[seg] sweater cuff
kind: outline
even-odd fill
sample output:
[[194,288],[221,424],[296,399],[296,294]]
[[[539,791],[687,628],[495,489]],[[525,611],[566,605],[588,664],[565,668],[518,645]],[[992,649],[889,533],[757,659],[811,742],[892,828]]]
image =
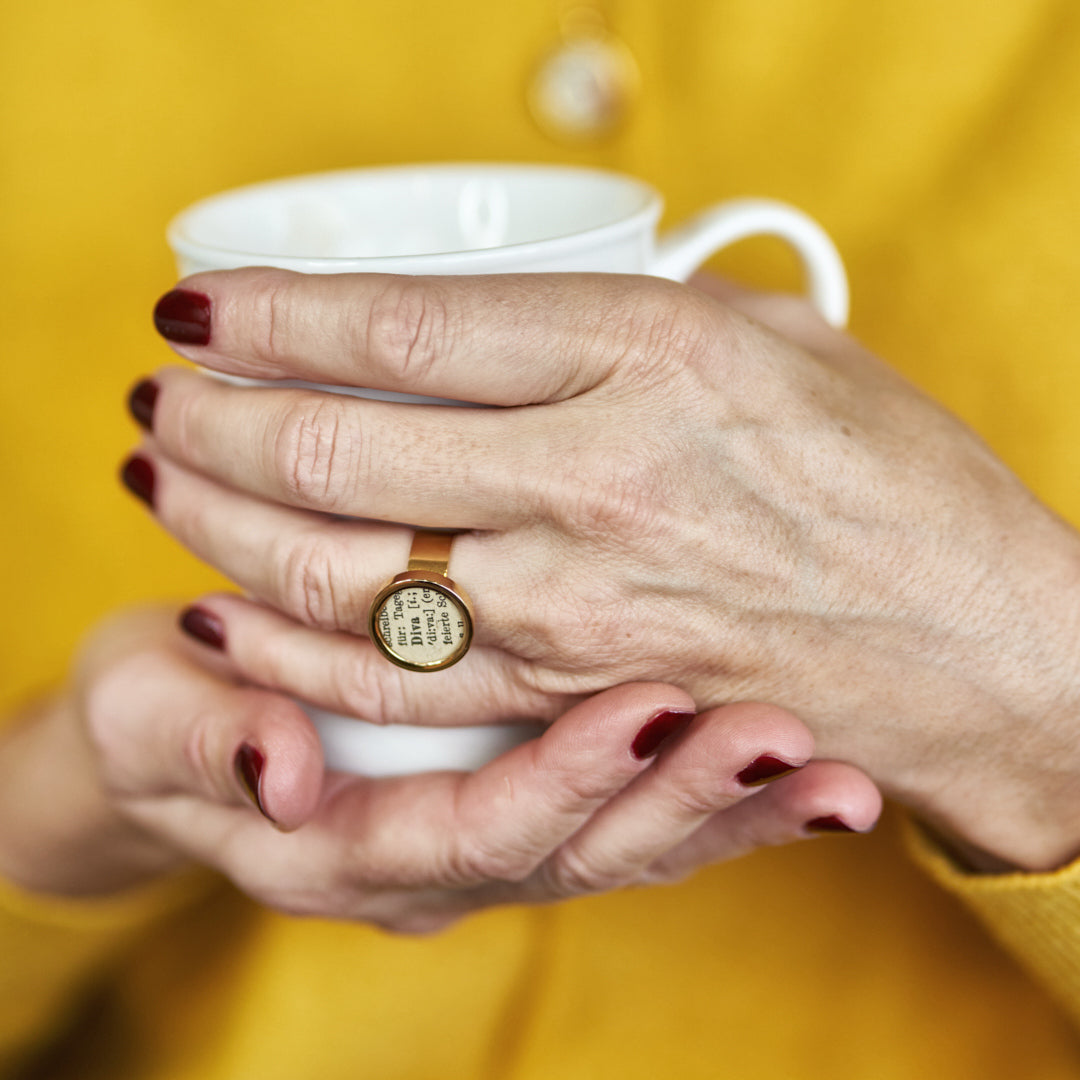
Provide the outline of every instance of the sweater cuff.
[[920,825],[908,818],[905,822],[905,841],[913,859],[930,877],[972,911],[994,937],[1062,1004],[1076,1024],[1080,1024],[1080,859],[1052,872],[973,873],[958,865],[948,852]]

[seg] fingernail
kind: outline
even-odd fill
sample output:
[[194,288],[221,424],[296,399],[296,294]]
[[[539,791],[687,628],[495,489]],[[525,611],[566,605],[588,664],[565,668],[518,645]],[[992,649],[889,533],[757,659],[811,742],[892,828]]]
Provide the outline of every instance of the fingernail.
[[223,651],[225,646],[224,626],[222,620],[215,615],[200,606],[190,606],[182,612],[179,621],[180,628],[191,637],[212,648]]
[[130,414],[141,427],[148,431],[152,431],[154,410],[159,391],[159,386],[157,382],[151,379],[144,379],[133,388],[128,397],[128,406]]
[[633,740],[631,751],[635,758],[642,760],[657,753],[665,741],[685,729],[694,718],[695,714],[690,712],[667,711],[653,718],[642,727]]
[[154,309],[154,323],[157,330],[167,340],[181,344],[205,345],[209,343],[211,335],[211,299],[204,294],[182,289],[174,289],[161,296]]
[[155,474],[153,466],[149,460],[139,455],[134,455],[123,465],[120,475],[122,481],[128,490],[152,509],[154,508]]
[[265,761],[264,755],[254,747],[244,742],[237,751],[234,761],[234,770],[238,781],[245,794],[260,813],[269,821],[273,820],[263,806],[260,795],[260,783]]
[[736,779],[743,785],[749,787],[760,786],[796,771],[801,767],[771,755],[766,754],[758,757],[736,775]]
[[813,819],[805,824],[805,829],[811,832],[830,833],[857,832],[837,815],[829,815]]

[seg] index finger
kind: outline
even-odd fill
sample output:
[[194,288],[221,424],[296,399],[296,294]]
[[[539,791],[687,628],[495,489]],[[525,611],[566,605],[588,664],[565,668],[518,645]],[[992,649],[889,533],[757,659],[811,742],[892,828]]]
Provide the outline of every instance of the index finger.
[[362,387],[493,405],[533,404],[569,398],[599,383],[626,352],[626,343],[645,327],[644,340],[672,299],[673,283],[627,275],[549,274],[426,277],[374,274],[308,275],[268,267],[195,274],[160,299],[155,309],[155,325],[180,354],[201,365],[228,374],[261,379],[301,379],[324,384]]

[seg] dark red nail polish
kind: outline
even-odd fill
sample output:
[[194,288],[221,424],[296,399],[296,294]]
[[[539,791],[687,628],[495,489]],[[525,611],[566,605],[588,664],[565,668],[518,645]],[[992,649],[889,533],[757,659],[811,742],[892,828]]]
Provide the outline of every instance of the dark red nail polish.
[[656,754],[664,742],[687,727],[694,718],[695,714],[690,712],[667,711],[653,718],[642,727],[633,740],[631,751],[635,758],[642,760]]
[[737,774],[736,778],[742,785],[750,787],[759,786],[796,771],[802,766],[795,765],[771,755],[766,754],[758,757]]
[[154,410],[159,392],[159,387],[156,381],[149,379],[144,379],[133,388],[128,397],[128,407],[132,416],[141,427],[148,431],[152,431]]
[[234,760],[234,770],[238,781],[245,794],[264,817],[273,822],[262,803],[260,793],[260,782],[265,763],[265,756],[258,750],[246,742],[239,747]]
[[224,626],[222,620],[202,607],[192,606],[182,612],[179,621],[180,628],[191,637],[212,648],[223,651],[225,646]]
[[829,815],[813,819],[805,824],[805,829],[812,832],[830,833],[857,832],[837,815]]
[[174,289],[162,296],[154,308],[154,323],[158,332],[169,341],[181,344],[207,345],[211,336],[211,299],[203,294],[182,289]]
[[139,455],[133,455],[123,466],[121,472],[121,479],[128,490],[152,509],[154,508],[155,474],[153,466],[149,460]]

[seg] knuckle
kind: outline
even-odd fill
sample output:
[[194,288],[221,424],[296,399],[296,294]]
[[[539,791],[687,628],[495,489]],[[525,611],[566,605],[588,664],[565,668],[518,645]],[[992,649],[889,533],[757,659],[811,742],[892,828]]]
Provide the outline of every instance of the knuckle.
[[334,699],[337,708],[343,713],[375,723],[383,723],[384,711],[378,689],[378,683],[371,675],[369,668],[357,660],[351,653],[340,653],[328,672],[330,696]]
[[200,436],[199,407],[202,400],[200,396],[181,393],[173,396],[170,408],[172,435],[180,461],[199,461]]
[[[584,664],[590,667],[595,664],[596,642],[612,640],[632,617],[626,598],[614,586],[593,579],[576,578],[551,584],[544,599],[522,611],[514,625],[506,628],[503,635],[507,646],[517,655],[543,662],[525,670],[520,677],[528,687],[546,694],[600,690],[609,684],[582,673]],[[566,675],[571,672],[577,673],[572,679]]]
[[535,870],[540,861],[535,854],[526,850],[503,847],[496,849],[479,840],[471,843],[465,842],[457,844],[447,866],[447,884],[453,887],[473,886],[496,882],[509,883],[519,883],[527,879]]
[[355,835],[338,837],[329,844],[328,851],[332,853],[332,892],[365,898],[365,918],[370,908],[370,904],[392,896],[420,895],[442,884],[441,863],[427,850],[419,850],[403,843],[401,835],[391,821],[366,819],[371,807],[357,808],[357,819],[364,822]]
[[286,284],[287,279],[281,272],[269,271],[256,278],[250,289],[248,309],[252,326],[260,328],[261,333],[252,333],[251,347],[256,359],[261,366],[274,370],[287,369],[290,357],[288,327],[290,322],[289,313],[291,293]]
[[406,683],[406,672],[396,666],[381,664],[377,670],[350,651],[338,655],[329,672],[331,694],[341,710],[350,715],[378,724],[406,723],[416,719],[416,710],[410,706],[410,696]]
[[313,393],[300,396],[288,404],[273,437],[272,454],[275,473],[281,480],[286,497],[295,504],[331,512],[346,508],[354,489],[355,475],[360,455],[357,437],[346,415],[346,402],[330,394]]
[[366,349],[368,361],[392,384],[406,387],[411,384],[420,384],[437,360],[450,349],[454,335],[450,310],[437,287],[429,281],[402,276],[389,278],[369,308],[366,329]]
[[672,790],[673,803],[684,817],[695,819],[706,817],[719,811],[728,800],[716,789],[715,781],[710,788],[703,782]]
[[703,355],[711,355],[717,330],[716,321],[695,295],[683,286],[653,279],[635,290],[633,304],[625,305],[611,338],[611,345],[621,362],[632,357],[632,363],[622,362],[617,366],[623,378],[633,381],[634,387],[652,389],[666,385],[673,375],[682,371]]
[[541,515],[549,520],[561,531],[581,540],[624,550],[628,536],[640,544],[659,534],[666,536],[673,527],[671,502],[672,472],[675,467],[675,454],[662,435],[640,434],[630,445],[623,441],[616,445],[602,435],[560,469],[550,469],[540,478],[534,498]]
[[[576,816],[585,811],[591,811],[612,797],[637,772],[630,755],[614,769],[607,752],[596,753],[593,748],[605,742],[599,722],[588,731],[581,731],[581,745],[575,747],[572,757],[559,752],[539,757],[539,764],[548,777],[549,803],[552,810],[561,816]],[[614,731],[617,725],[610,724],[610,729]]]
[[650,464],[639,455],[631,455],[621,462],[608,462],[599,474],[594,472],[590,480],[580,485],[571,502],[571,508],[578,531],[591,537],[630,536],[640,537],[653,532],[663,512],[663,502],[657,498],[655,477]]
[[665,295],[662,302],[655,302],[642,310],[639,340],[643,342],[648,356],[662,362],[665,369],[681,369],[693,358],[710,349],[715,329],[704,317],[697,304],[688,302],[685,294],[680,289],[679,302],[673,303]]
[[280,568],[280,579],[277,590],[286,612],[308,625],[321,629],[348,629],[354,625],[356,601],[347,579],[348,554],[324,535],[312,533],[292,541],[282,556],[274,560]]
[[[718,775],[705,764],[695,768],[687,768],[683,763],[676,778],[672,776],[666,786],[672,810],[684,819],[695,819],[707,817],[721,810],[732,801],[732,796],[726,793],[725,787],[728,782],[724,777]],[[664,770],[664,763],[660,762],[660,770]]]
[[625,875],[597,866],[572,845],[564,845],[542,865],[543,881],[548,890],[557,898],[569,898],[606,892],[620,887],[628,882]]

